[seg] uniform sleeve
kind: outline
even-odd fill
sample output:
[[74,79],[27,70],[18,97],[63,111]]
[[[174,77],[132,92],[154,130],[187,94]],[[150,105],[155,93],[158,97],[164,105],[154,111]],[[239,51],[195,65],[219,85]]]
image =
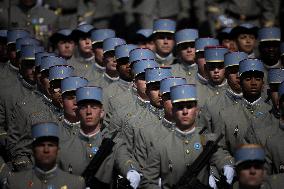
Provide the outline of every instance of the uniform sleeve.
[[161,176],[160,169],[161,171],[161,155],[159,151],[159,147],[157,146],[155,146],[153,151],[149,156],[146,162],[146,165],[142,172],[143,175],[142,180],[140,186],[143,189],[159,189],[159,180]]
[[267,172],[269,175],[272,174],[273,168],[273,160],[271,150],[270,139],[267,139],[265,146],[265,152],[266,156],[265,158],[266,162],[265,160],[265,165],[264,165],[267,171]]

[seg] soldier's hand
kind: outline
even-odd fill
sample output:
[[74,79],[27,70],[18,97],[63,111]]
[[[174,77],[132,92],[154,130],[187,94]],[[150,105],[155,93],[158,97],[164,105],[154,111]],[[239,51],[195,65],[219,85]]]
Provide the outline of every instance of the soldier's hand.
[[138,188],[138,187],[140,183],[141,177],[139,173],[135,170],[131,170],[127,172],[127,178],[130,182],[130,184],[134,189]]
[[233,179],[235,174],[234,168],[233,167],[229,165],[225,165],[223,169],[224,169],[224,176],[226,177],[226,181],[228,184],[232,184]]
[[213,175],[210,175],[209,178],[209,186],[214,189],[217,189],[217,186],[215,178]]

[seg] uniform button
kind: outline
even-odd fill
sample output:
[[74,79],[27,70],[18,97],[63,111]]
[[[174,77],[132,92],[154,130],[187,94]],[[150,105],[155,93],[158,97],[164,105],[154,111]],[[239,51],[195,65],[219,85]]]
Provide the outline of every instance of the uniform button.
[[27,22],[26,25],[29,26],[30,24],[30,22]]
[[191,76],[191,72],[188,72],[188,75]]
[[184,141],[185,144],[189,144],[189,141],[187,140]]
[[92,158],[94,156],[91,154],[90,153],[89,158]]
[[217,90],[216,94],[218,95],[219,93]]
[[45,183],[43,184],[47,184],[47,180],[42,181]]
[[89,147],[92,147],[92,144],[88,144]]
[[29,14],[28,13],[27,18],[30,18],[32,16]]
[[187,154],[191,153],[190,152],[187,148],[186,153]]
[[251,113],[254,113],[253,109],[252,111],[251,109]]

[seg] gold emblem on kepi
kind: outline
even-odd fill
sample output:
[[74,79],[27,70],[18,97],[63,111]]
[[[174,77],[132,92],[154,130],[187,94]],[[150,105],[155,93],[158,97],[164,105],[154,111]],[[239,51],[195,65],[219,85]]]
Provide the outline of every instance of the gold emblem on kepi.
[[61,72],[62,76],[64,74],[64,70],[62,68]]
[[67,189],[67,186],[65,185],[60,188],[61,189]]

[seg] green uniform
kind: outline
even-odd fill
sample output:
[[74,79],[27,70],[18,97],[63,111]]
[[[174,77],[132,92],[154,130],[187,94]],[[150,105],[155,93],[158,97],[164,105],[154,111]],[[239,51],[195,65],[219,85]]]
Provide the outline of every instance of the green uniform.
[[267,141],[265,146],[267,151],[267,162],[269,170],[269,171],[272,170],[272,173],[276,174],[284,172],[284,149],[282,143],[284,135],[283,128],[282,124],[280,122],[279,125],[280,129],[271,136],[272,137],[267,138]]
[[208,81],[204,78],[198,73],[196,75],[196,86],[198,98],[198,105],[199,107],[203,107],[204,104],[208,97],[208,95],[206,91],[207,91],[207,87]]
[[9,121],[8,130],[7,149],[9,157],[12,161],[15,168],[19,170],[23,168],[28,165],[32,165],[31,146],[32,142],[31,129],[31,125],[36,124],[34,123],[53,121],[58,121],[59,115],[55,110],[49,101],[45,98],[41,96],[42,94],[36,91],[30,94],[32,95],[26,97],[20,101],[16,103],[12,111],[12,116]]
[[105,71],[105,67],[100,66],[97,62],[94,61],[94,63],[92,67],[93,68],[88,69],[87,74],[86,72],[85,78],[88,79],[89,83],[89,86],[91,82],[92,85],[96,85],[99,83],[97,83],[102,77]]
[[[33,33],[36,38],[42,40],[47,40],[53,32],[57,29],[58,19],[56,15],[51,11],[41,6],[34,6],[30,9],[26,10],[19,5],[15,6],[11,6],[11,13],[10,22],[12,27],[24,28]],[[9,18],[8,17],[8,10],[4,10],[0,15],[0,22],[2,27],[7,27]]]
[[33,169],[16,173],[12,173],[8,178],[6,189],[20,189],[25,188],[44,189],[48,188],[65,189],[84,189],[85,187],[85,183],[83,178],[66,173],[56,167],[49,171],[45,172],[36,167]]
[[235,94],[232,90],[228,88],[226,91],[222,92],[222,94],[215,96],[206,101],[200,112],[199,117],[199,122],[198,122],[202,127],[206,127],[212,131],[212,132],[216,131],[214,127],[218,126],[217,124],[220,110],[225,109],[225,108],[235,104],[239,103],[242,97],[242,95]]
[[103,89],[110,85],[112,83],[119,80],[119,77],[117,77],[113,78],[109,76],[105,71],[100,78],[95,78],[95,80],[89,80],[89,84],[87,85],[92,86],[97,86],[103,88]]
[[[160,188],[158,185],[160,177],[161,181],[162,188],[172,188],[178,181],[182,176],[186,170],[188,166],[192,165],[195,159],[199,156],[203,149],[204,142],[200,139],[207,136],[205,135],[203,136],[199,134],[200,128],[196,128],[190,133],[181,133],[180,131],[170,132],[166,137],[162,138],[154,144],[154,148],[146,162],[146,166],[143,172],[144,177],[141,184],[143,188]],[[199,174],[197,178],[203,183],[207,185],[209,174],[205,167]],[[216,166],[223,168],[224,165],[232,165],[232,159],[228,159],[227,156],[222,156],[222,160],[220,160],[221,163]],[[217,155],[218,153],[217,151],[213,156]]]
[[187,65],[184,63],[177,63],[170,66],[172,67],[171,71],[173,75],[173,76],[185,78],[189,84],[195,84],[196,82],[196,78],[195,78],[197,71],[197,65],[195,63],[191,65]]
[[248,128],[251,124],[252,120],[263,119],[269,112],[271,106],[265,103],[263,98],[260,98],[252,104],[244,99],[241,100],[240,103],[227,107],[220,111],[219,116],[220,114],[219,122],[217,123],[219,126],[215,128],[217,133],[222,133],[226,136],[224,137],[225,141],[226,147],[231,154],[234,154],[235,150],[237,146],[244,143],[244,136],[246,135]]
[[[69,140],[61,144],[61,148],[59,156],[59,165],[64,171],[69,172],[76,175],[81,175],[92,159],[97,152],[100,146],[104,136],[104,133],[100,132],[95,134],[92,136],[88,136],[82,133],[82,131],[77,135],[76,135]],[[135,166],[132,159],[126,149],[125,143],[122,142],[119,138],[115,138],[114,141],[116,143],[112,150],[112,152],[104,161],[95,175],[98,180],[104,183],[111,183],[113,174],[113,170],[116,168],[122,176],[126,176],[126,173]]]
[[67,120],[63,118],[62,118],[60,122],[59,123],[60,127],[59,125],[59,131],[60,141],[64,142],[65,140],[69,140],[70,138],[71,137],[79,133],[80,125],[80,121],[76,122],[77,123],[72,123]]
[[143,128],[138,129],[137,133],[138,131],[137,137],[135,141],[135,150],[134,154],[135,158],[139,164],[139,165],[142,169],[142,171],[144,167],[145,169],[146,161],[149,157],[151,153],[151,148],[152,150],[153,146],[159,139],[164,137],[168,135],[169,133],[174,131],[174,128],[175,124],[163,118],[161,122],[161,124],[155,125],[147,125]]
[[267,180],[266,181],[267,185],[269,185],[270,189],[278,189],[284,187],[284,174],[277,174],[269,176]]

